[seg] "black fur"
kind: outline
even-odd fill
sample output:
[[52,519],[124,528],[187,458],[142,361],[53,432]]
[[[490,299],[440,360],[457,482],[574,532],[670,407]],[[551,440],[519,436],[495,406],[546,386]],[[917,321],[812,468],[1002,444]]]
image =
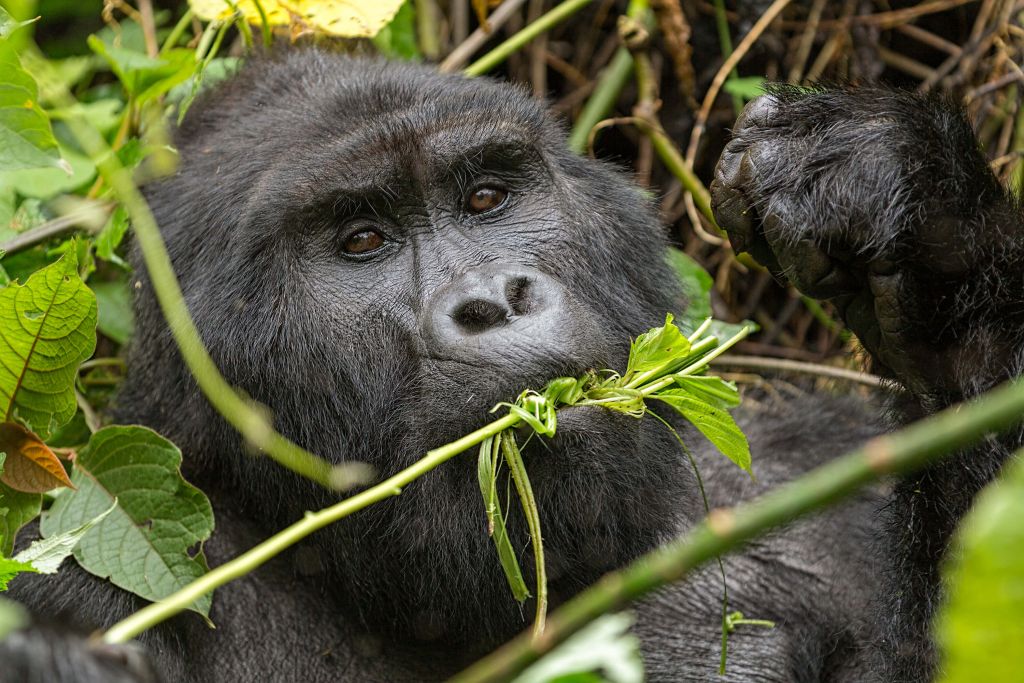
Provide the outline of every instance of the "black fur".
[[[194,106],[177,136],[180,171],[147,191],[200,331],[227,379],[270,409],[281,432],[335,462],[363,460],[385,476],[488,420],[489,407],[555,375],[624,364],[629,339],[684,305],[664,258],[665,241],[650,205],[619,172],[566,151],[563,130],[525,92],[486,80],[439,75],[426,68],[301,51],[256,61]],[[212,632],[192,613],[145,634],[142,641],[164,680],[425,681],[449,675],[526,626],[532,605],[520,609],[508,591],[486,530],[471,454],[444,465],[390,499],[328,529],[215,594]],[[971,272],[1001,267],[995,236],[1012,237],[1012,209],[979,161],[969,129],[934,104],[889,91],[773,95],[786,125],[770,130],[756,105],[739,126],[713,194],[737,245],[749,245],[816,293],[793,249],[826,259],[805,245],[839,245],[856,282],[884,262],[890,275],[930,271],[920,245],[928,223],[951,214],[972,237]],[[727,560],[731,608],[779,623],[776,629],[739,628],[731,640],[728,681],[846,681],[926,679],[928,669],[900,669],[900,657],[875,657],[880,634],[910,644],[914,662],[930,660],[917,605],[935,600],[934,571],[951,526],[1003,456],[990,448],[902,487],[887,512],[895,521],[887,535],[876,514],[889,497],[879,489],[764,538]],[[591,409],[566,412],[554,441],[532,440],[524,451],[541,510],[554,603],[693,524],[703,513],[692,472],[671,437],[657,424]],[[186,475],[211,496],[219,525],[206,551],[215,566],[335,497],[250,452],[202,398],[176,352],[138,256],[138,328],[118,418],[152,426],[179,444],[186,455]],[[728,505],[775,487],[883,430],[877,410],[861,401],[818,396],[767,407],[750,404],[739,415],[753,447],[758,480],[753,483],[688,429],[714,505]],[[857,325],[857,289],[844,307],[855,330],[896,379],[908,385],[909,418],[975,393],[1017,369],[1013,329],[976,307],[1019,302],[1020,286],[965,283],[954,266],[941,276],[961,286],[946,294],[919,286],[896,313],[919,325],[925,292],[960,302],[940,338],[986,344],[990,357],[961,352],[927,385],[918,347],[892,345],[889,325]],[[717,671],[721,586],[710,568],[640,604],[638,625],[651,681],[707,681]],[[134,609],[139,601],[69,565],[58,576],[18,578],[12,593],[36,612],[106,627]],[[486,290],[496,275],[514,277],[516,294],[482,317],[496,326],[491,337],[449,338],[431,320],[459,297]],[[462,199],[480,180],[509,189],[509,202],[490,215],[468,215]],[[348,258],[341,250],[349,231],[373,225],[392,240],[372,258]],[[891,584],[880,595],[874,540],[885,537],[899,550]],[[936,194],[913,174],[919,162],[929,164],[928,178],[947,182],[952,199],[927,213]],[[946,153],[919,123],[936,117],[961,134]],[[46,670],[49,661],[8,639],[0,652]],[[992,192],[967,198],[987,217],[951,212],[962,189]],[[523,520],[513,512],[510,529],[530,574]],[[915,608],[876,609],[898,595],[915,595]],[[872,611],[895,617],[884,635]],[[890,102],[883,117],[866,115],[877,102]],[[863,180],[855,189],[834,180],[841,174]],[[880,141],[877,154],[860,156],[867,141]],[[770,167],[745,161],[757,153],[773,160]],[[107,680],[82,668],[78,680]],[[778,205],[794,213],[773,223]],[[766,225],[742,217],[751,207]],[[891,129],[896,150],[878,127]],[[879,201],[885,191],[901,203]]]
[[[809,295],[831,299],[871,355],[875,369],[903,386],[890,405],[895,423],[909,422],[976,395],[1024,371],[1024,239],[1020,207],[991,174],[964,114],[946,102],[881,87],[810,91],[780,87],[746,107],[720,163],[712,191],[718,217],[738,250],[747,250]],[[952,532],[979,489],[990,481],[1010,452],[1021,446],[1019,428],[900,483],[885,511],[886,531],[881,551],[888,556],[887,582],[876,603],[883,641],[878,667],[886,681],[928,680],[937,662],[926,632],[940,596],[938,569]]]

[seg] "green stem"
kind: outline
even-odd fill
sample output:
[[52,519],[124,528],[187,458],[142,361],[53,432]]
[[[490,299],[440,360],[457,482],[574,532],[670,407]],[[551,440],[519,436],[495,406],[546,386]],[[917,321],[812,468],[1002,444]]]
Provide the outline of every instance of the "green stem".
[[103,634],[103,642],[113,644],[127,642],[141,633],[186,609],[199,598],[230,581],[247,574],[315,531],[382,500],[400,494],[402,488],[451,458],[517,424],[521,418],[511,413],[455,441],[428,452],[422,459],[378,484],[323,510],[307,513],[304,518],[232,560],[212,570],[170,596],[156,603],[151,604],[114,625]]
[[536,588],[536,613],[533,629],[534,638],[540,637],[544,632],[548,601],[548,590],[539,512],[523,460],[515,441],[515,436],[509,431],[501,436],[501,448],[516,487],[528,526],[535,560]]
[[171,49],[175,47],[183,34],[190,24],[194,15],[192,10],[188,9],[170,32],[164,42],[160,50],[160,54],[165,54]]
[[666,373],[666,369],[679,362],[685,362],[687,358],[697,357],[718,344],[718,339],[712,336],[703,339],[699,342],[693,345],[688,356],[682,359],[672,359],[661,365],[652,369],[638,374],[629,380],[625,386],[626,389],[636,389],[644,384],[654,378],[660,377]]
[[[680,370],[662,378],[646,386],[637,387],[642,397],[649,397],[674,383],[676,377],[692,375],[707,367],[710,362],[750,334],[751,330],[750,326],[745,326],[740,332],[690,365]],[[703,341],[693,348],[699,348]],[[710,337],[712,341],[716,338]]]
[[[609,65],[602,74],[593,92],[575,122],[568,140],[568,145],[571,150],[579,154],[585,153],[591,131],[612,109],[633,70],[634,59],[629,50],[624,47],[618,49]],[[640,19],[647,10],[647,0],[631,0],[626,15],[633,19]]]
[[[148,205],[132,179],[99,133],[83,120],[70,117],[65,121],[79,143],[95,162],[100,175],[128,211],[156,297],[183,359],[200,389],[214,408],[251,444],[285,467],[326,487],[336,489],[351,485],[351,464],[335,466],[296,445],[274,430],[262,406],[241,396],[223,377],[203,344],[200,334],[191,317],[160,232]],[[64,93],[62,106],[70,108],[75,102],[69,93]]]
[[646,555],[620,571],[611,573],[550,615],[543,639],[535,640],[523,634],[452,679],[450,683],[494,683],[508,680],[602,614],[615,611],[637,598],[680,579],[704,563],[733,550],[749,540],[798,517],[837,502],[884,476],[907,473],[936,462],[939,458],[995,432],[1002,431],[1019,423],[1024,415],[1024,381],[1013,380],[968,403],[958,404],[894,433],[872,439],[862,447],[811,472],[797,480],[749,502],[728,510],[718,510],[680,539]]
[[477,76],[488,72],[542,33],[549,30],[575,13],[593,0],[566,0],[531,23],[470,65],[464,71],[465,76]]
[[710,225],[723,235],[724,231],[719,227],[712,211],[709,192],[687,163],[677,147],[658,124],[645,126],[645,132],[651,141],[655,151],[666,167],[692,196],[696,207],[708,221]]
[[[729,27],[724,4],[724,0],[714,0],[714,4],[716,24],[723,59],[728,59],[733,52],[733,47],[731,39]],[[738,117],[743,108],[743,99],[737,95],[732,95],[732,99],[735,113]],[[734,67],[729,74],[733,78],[738,78],[738,70]]]

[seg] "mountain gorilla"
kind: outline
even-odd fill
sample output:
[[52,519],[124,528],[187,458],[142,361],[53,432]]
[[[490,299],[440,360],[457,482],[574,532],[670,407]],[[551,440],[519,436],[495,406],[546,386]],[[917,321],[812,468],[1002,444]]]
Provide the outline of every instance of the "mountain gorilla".
[[[308,50],[255,60],[193,107],[177,133],[180,170],[147,190],[201,334],[228,379],[271,410],[282,433],[335,462],[364,461],[384,477],[491,419],[489,408],[553,377],[625,364],[629,339],[686,305],[664,257],[666,242],[650,202],[620,171],[567,150],[562,127],[520,89],[488,80],[439,75],[425,67],[355,59]],[[991,176],[962,115],[931,100],[882,89],[811,92],[778,90],[748,105],[722,160],[712,189],[719,218],[734,242],[809,294],[833,300],[876,363],[897,387],[889,415],[906,422],[972,396],[1021,370],[1022,251],[1017,208]],[[533,609],[513,601],[489,538],[471,454],[448,463],[391,498],[334,525],[257,571],[218,590],[211,615],[216,631],[187,613],[141,637],[146,656],[122,660],[120,648],[97,652],[40,624],[6,640],[0,671],[21,681],[129,678],[174,681],[428,681],[448,676],[526,626]],[[1020,437],[987,443],[890,490],[872,489],[835,509],[793,524],[726,558],[730,609],[777,622],[775,629],[740,627],[730,638],[727,681],[928,681],[935,660],[926,629],[938,596],[936,568],[956,521]],[[704,516],[697,485],[683,452],[660,424],[591,408],[563,410],[555,439],[532,439],[524,451],[542,517],[554,604],[689,527]],[[221,563],[336,496],[251,454],[204,400],[177,354],[138,257],[138,326],[118,420],[148,424],[175,441],[186,455],[186,475],[210,495],[218,528],[205,549],[212,565]],[[752,481],[686,428],[713,505],[728,505],[770,489],[885,430],[884,411],[859,399],[820,395],[773,408],[750,406],[737,412],[751,443],[758,480]],[[716,570],[701,571],[638,605],[638,632],[650,680],[704,681],[716,678],[722,589]],[[20,578],[13,593],[36,613],[88,628],[111,625],[141,602],[70,565],[57,576]],[[513,512],[510,529],[531,583],[525,523]]]

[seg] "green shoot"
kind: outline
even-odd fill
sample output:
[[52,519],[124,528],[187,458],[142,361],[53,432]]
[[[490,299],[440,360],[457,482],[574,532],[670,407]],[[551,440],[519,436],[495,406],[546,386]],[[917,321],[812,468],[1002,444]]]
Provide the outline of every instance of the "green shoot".
[[[696,426],[699,431],[728,458],[752,476],[750,451],[747,439],[726,410],[740,404],[736,386],[717,377],[702,375],[711,360],[744,338],[751,330],[746,327],[722,344],[715,336],[704,336],[712,326],[710,317],[687,338],[674,323],[670,313],[664,325],[640,335],[632,344],[625,374],[621,375],[610,370],[592,371],[578,378],[560,377],[549,382],[542,391],[526,390],[512,403],[499,403],[491,412],[507,407],[510,416],[519,417],[516,426],[525,422],[537,435],[553,437],[557,427],[557,409],[567,406],[595,406],[618,411],[640,419],[649,412],[647,401],[657,400],[666,404]],[[510,426],[502,432],[483,441],[479,450],[478,473],[487,513],[488,527],[508,582],[517,601],[523,602],[531,595],[526,585],[513,547],[508,537],[500,503],[496,492],[500,453],[508,467],[527,519],[536,568],[536,610],[533,631],[535,637],[543,633],[547,604],[547,591],[539,514],[513,430]]]

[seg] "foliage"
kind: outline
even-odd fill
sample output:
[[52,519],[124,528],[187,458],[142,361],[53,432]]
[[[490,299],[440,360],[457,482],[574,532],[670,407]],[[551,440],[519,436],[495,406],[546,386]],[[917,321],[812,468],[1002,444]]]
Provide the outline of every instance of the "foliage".
[[226,0],[189,0],[190,5],[198,17],[208,21],[230,19],[237,12],[241,12],[247,22],[259,25],[288,26],[292,35],[314,32],[343,37],[371,37],[377,34],[397,13],[405,0],[374,0],[370,2],[353,2],[349,0],[293,0],[287,3],[276,0],[239,0],[233,3]]
[[[181,117],[201,89],[231,73],[239,59],[226,50],[229,34],[252,48],[252,24],[269,44],[280,26],[292,37],[309,34],[372,38],[377,51],[395,58],[418,59],[417,16],[413,1],[278,0],[189,0],[196,16],[208,22],[192,37],[188,15],[172,27],[169,16],[159,12],[152,32],[163,44],[150,46],[140,25],[130,20],[92,34],[75,58],[47,60],[30,41],[32,19],[20,21],[0,10],[0,329],[0,591],[24,572],[55,572],[71,553],[82,567],[148,600],[162,600],[191,585],[208,571],[201,547],[214,528],[208,499],[180,476],[181,454],[174,445],[144,427],[102,426],[112,373],[98,368],[118,366],[120,349],[132,336],[130,279],[122,242],[132,226],[127,208],[97,171],[99,156],[87,154],[71,131],[73,122],[85,124],[111,146],[122,166],[151,178],[171,156],[161,119]],[[490,532],[514,597],[523,602],[530,594],[505,526],[509,476],[529,524],[537,569],[538,633],[544,623],[544,560],[539,516],[511,425],[525,422],[540,439],[555,434],[559,406],[596,405],[640,418],[660,404],[673,408],[738,467],[752,474],[750,447],[728,411],[740,402],[735,385],[704,373],[710,361],[753,327],[711,321],[712,277],[682,251],[672,249],[667,257],[686,290],[689,308],[633,341],[625,373],[599,370],[578,378],[559,378],[505,406],[513,419],[479,439],[478,476]],[[946,654],[946,681],[1020,680],[1015,654],[1021,640],[1022,576],[1020,519],[1024,468],[1019,462],[982,497],[960,533],[961,551],[947,571],[952,598],[937,626]],[[619,615],[599,621],[517,680],[610,681],[629,683],[643,677],[634,638],[626,634],[629,618]],[[761,92],[763,78],[732,76],[723,87],[740,101]],[[11,602],[0,599],[0,638],[25,623],[25,614]],[[18,531],[41,515],[42,538],[12,557]],[[71,240],[61,230],[25,244],[18,242],[71,217],[80,229]],[[208,591],[185,604],[205,616],[213,599]],[[728,615],[729,625],[764,623]],[[473,5],[484,14],[485,1]]]
[[[181,453],[173,444],[150,430],[140,427],[111,426],[97,431],[76,458],[72,480],[78,489],[59,496],[50,509],[43,514],[40,528],[43,536],[48,539],[80,527],[107,509],[108,514],[86,533],[75,549],[75,558],[84,569],[148,600],[160,600],[207,571],[206,562],[201,549],[190,555],[190,549],[206,540],[213,531],[213,515],[209,501],[203,493],[183,480],[180,475]],[[209,612],[210,600],[208,595],[193,608],[204,615]]]
[[945,572],[949,598],[937,620],[937,635],[944,652],[942,683],[967,683],[980,680],[999,682],[1022,681],[1024,677],[1020,664],[1020,647],[1024,640],[1024,623],[1020,620],[1024,609],[1024,549],[1024,465],[1024,454],[1020,453],[1007,465],[1005,473],[979,495],[973,509],[961,523],[956,550]]
[[78,276],[75,250],[71,250],[52,265],[33,274],[24,285],[12,283],[0,291],[0,356],[0,421],[23,423],[44,438],[74,415],[77,406],[73,387],[78,365],[91,356],[95,347],[96,304],[94,296]]

